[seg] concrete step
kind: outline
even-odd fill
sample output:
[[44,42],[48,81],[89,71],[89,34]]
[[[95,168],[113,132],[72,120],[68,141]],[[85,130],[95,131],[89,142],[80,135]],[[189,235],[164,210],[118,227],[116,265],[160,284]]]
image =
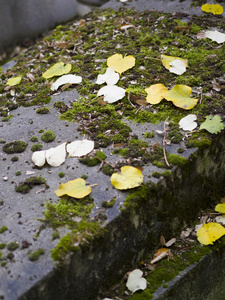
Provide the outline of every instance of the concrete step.
[[[138,104],[137,99],[144,101],[145,89],[154,83],[164,83],[168,88],[177,83],[191,85],[199,102],[190,112],[197,115],[198,127],[208,114],[219,115],[224,118],[224,98],[223,89],[219,92],[212,89],[212,79],[222,83],[223,73],[221,62],[223,48],[209,40],[196,40],[197,32],[211,26],[223,30],[222,17],[214,16],[201,17],[180,13],[174,14],[144,11],[102,9],[93,11],[80,21],[73,21],[56,28],[49,37],[33,46],[24,54],[17,57],[15,66],[1,73],[0,128],[1,154],[0,213],[1,268],[0,296],[4,299],[66,299],[97,299],[121,279],[125,273],[158,248],[161,233],[168,239],[178,234],[184,227],[193,225],[202,210],[214,207],[224,192],[224,132],[213,134],[198,130],[188,134],[179,129],[178,123],[181,118],[190,113],[165,101],[155,106]],[[120,84],[131,92],[115,104],[106,104],[96,96],[99,88],[95,81],[99,73],[104,73],[107,58],[116,52],[135,56],[136,66],[121,75]],[[84,162],[76,158],[68,158],[58,169],[47,165],[41,168],[34,167],[31,159],[34,142],[41,144],[44,150],[64,142],[82,139],[84,134],[95,142],[96,150]],[[72,73],[83,77],[82,84],[68,88],[64,91],[51,92],[42,75],[48,68],[59,61],[72,64]],[[142,168],[144,185],[129,191],[118,191],[110,184],[110,174],[129,164]],[[59,199],[54,192],[60,184],[83,176],[89,184],[96,184],[90,196],[80,200],[65,196]],[[170,55],[188,58],[189,66],[184,76],[174,75],[164,68],[158,59],[160,54]],[[12,89],[6,88],[7,78],[23,75],[21,83]],[[42,140],[42,133],[51,129],[57,138],[48,144]],[[23,140],[27,145],[24,151],[13,149],[11,142]],[[107,156],[102,164],[90,165],[96,163],[97,150],[101,150]],[[133,27],[124,32],[120,30],[120,25],[131,23]],[[47,114],[40,114],[41,107],[48,107]],[[33,82],[27,78],[29,72],[36,78]],[[15,190],[23,182],[22,194]],[[29,192],[27,186],[29,177],[32,182]],[[192,25],[188,30],[182,21]],[[165,163],[166,157],[170,163],[169,168]],[[6,153],[6,148],[11,149],[11,153]]]

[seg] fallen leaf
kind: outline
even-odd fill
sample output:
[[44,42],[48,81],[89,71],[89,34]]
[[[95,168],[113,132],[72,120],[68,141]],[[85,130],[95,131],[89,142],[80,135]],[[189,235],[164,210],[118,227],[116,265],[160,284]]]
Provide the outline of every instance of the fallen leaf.
[[107,85],[115,85],[118,81],[120,77],[119,74],[114,71],[112,67],[108,67],[105,73],[106,74],[99,74],[97,78],[96,84],[102,84],[106,82]]
[[[179,60],[183,62],[182,66],[185,65],[185,67],[189,66],[188,65],[188,61],[185,59],[179,58],[181,57],[176,57],[164,55],[161,55],[162,63],[165,68],[169,70],[174,67],[170,65],[172,64],[170,63],[174,63],[172,62]],[[186,71],[186,67],[185,69]]]
[[215,223],[211,223],[205,224],[197,231],[197,238],[200,243],[206,245],[211,244],[225,234],[225,229],[222,225]]
[[124,24],[120,26],[119,29],[120,31],[125,30],[126,32],[127,29],[135,27],[133,24]]
[[35,76],[31,73],[27,73],[26,75],[28,79],[32,82],[35,82],[36,80]]
[[220,204],[216,205],[215,210],[215,211],[225,214],[225,203]]
[[22,76],[17,76],[19,77],[15,77],[8,79],[8,80],[6,84],[6,85],[13,86],[17,85],[21,82]]
[[165,246],[168,247],[169,247],[175,243],[176,242],[176,238],[174,238],[170,239],[170,240],[166,242]]
[[206,116],[206,120],[200,125],[200,130],[204,129],[213,134],[215,133],[216,134],[222,130],[224,129],[224,125],[220,116],[218,115],[214,115],[216,116]]
[[214,78],[212,82],[213,86],[213,89],[217,91],[218,92],[220,92],[221,89],[225,88],[225,85],[223,85],[221,86]]
[[64,163],[66,158],[66,142],[64,142],[64,143],[56,147],[48,149],[46,152],[46,160],[48,164],[54,167],[57,167]]
[[153,264],[159,261],[164,258],[169,256],[169,254],[170,250],[167,248],[162,248],[158,249],[150,263]]
[[158,84],[151,85],[150,87],[145,89],[145,90],[147,93],[146,101],[151,104],[156,104],[160,103],[163,98],[165,98],[166,94],[168,93],[168,89],[162,84],[158,83]]
[[109,103],[113,103],[121,99],[125,96],[126,90],[122,88],[115,85],[108,85],[103,87],[98,91],[97,95],[99,96],[104,95],[104,101],[107,101]]
[[46,151],[44,150],[40,151],[35,151],[32,155],[32,160],[36,166],[41,167],[45,164],[46,160]]
[[213,13],[214,15],[217,14],[222,14],[223,12],[223,7],[221,5],[217,4],[206,4],[202,5],[201,9],[203,10],[201,11]]
[[221,224],[225,225],[225,216],[224,215],[222,216],[217,216],[215,219],[216,222],[219,223],[223,223]]
[[225,42],[225,34],[220,32],[216,30],[212,31],[208,30],[209,31],[205,31],[205,36],[213,41],[215,41],[220,44],[221,43]]
[[65,194],[71,197],[77,198],[79,199],[83,198],[91,193],[91,186],[86,186],[85,180],[81,178],[79,178],[74,180],[66,182],[65,184],[61,183],[59,187],[55,192],[55,194],[59,197],[65,195]]
[[181,60],[175,59],[177,60],[172,61],[169,65],[171,66],[169,70],[170,72],[178,75],[182,75],[186,70],[186,67],[185,63]]
[[66,158],[66,151],[65,147],[66,143],[65,143],[53,148],[53,147],[47,150],[37,151],[34,152],[32,156],[32,160],[36,166],[41,167],[47,162],[50,165],[56,167],[60,166],[65,160]]
[[53,65],[53,66],[49,68],[46,72],[42,74],[42,78],[43,77],[46,79],[51,78],[55,76],[58,76],[69,73],[71,69],[71,64],[68,64],[64,66],[64,63],[62,62],[60,62]]
[[134,293],[138,290],[142,290],[146,289],[147,285],[147,283],[146,279],[142,277],[143,273],[140,269],[135,269],[129,274],[128,279],[126,285],[127,288],[133,293]]
[[194,130],[197,126],[197,123],[194,121],[197,120],[197,116],[194,114],[190,114],[180,120],[179,123],[179,127],[185,131],[190,131]]
[[80,140],[82,141],[77,140],[72,142],[67,145],[67,151],[69,155],[69,157],[80,157],[86,155],[91,152],[94,148],[94,141],[88,140]]
[[124,166],[122,167],[121,168],[121,174],[116,173],[112,174],[111,178],[110,179],[113,186],[117,189],[121,190],[130,189],[135,187],[140,186],[143,181],[143,176],[142,172],[138,169],[134,167],[130,166]]
[[176,85],[165,95],[165,99],[169,101],[172,101],[175,106],[182,108],[186,110],[192,109],[197,103],[198,99],[190,98],[191,91],[192,91],[191,87],[184,85]]
[[119,73],[120,74],[131,68],[135,65],[135,59],[134,57],[130,55],[123,58],[122,54],[115,54],[113,55],[107,59],[107,63],[108,67],[112,67],[114,71]]
[[82,77],[80,76],[69,74],[68,75],[64,75],[59,78],[52,84],[51,89],[53,91],[58,89],[59,87],[60,86],[68,83],[71,84],[78,84],[82,82]]

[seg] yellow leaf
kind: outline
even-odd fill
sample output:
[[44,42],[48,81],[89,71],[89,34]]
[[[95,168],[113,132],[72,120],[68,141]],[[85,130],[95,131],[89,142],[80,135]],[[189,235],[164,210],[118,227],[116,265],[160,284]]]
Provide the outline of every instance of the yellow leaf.
[[19,77],[15,77],[8,79],[8,80],[6,84],[6,85],[13,86],[17,85],[18,84],[21,82],[22,76],[17,76]]
[[131,68],[135,65],[135,59],[134,57],[130,55],[123,58],[122,54],[115,54],[113,55],[107,59],[107,63],[108,67],[112,67],[114,71],[119,73],[120,74]]
[[180,60],[184,63],[187,68],[188,64],[188,61],[185,59],[184,59],[177,57],[169,56],[165,55],[161,55],[162,63],[165,68],[169,70],[172,66],[169,64],[175,60]]
[[165,95],[165,99],[169,101],[172,101],[175,106],[188,110],[193,108],[197,103],[198,99],[191,98],[190,95],[192,90],[191,87],[184,85],[176,85]]
[[71,69],[71,64],[68,64],[64,66],[64,63],[62,62],[60,62],[53,65],[53,66],[48,69],[45,73],[43,73],[42,77],[44,77],[46,79],[51,78],[55,76],[58,76],[69,73]]
[[225,203],[220,204],[216,205],[215,210],[215,211],[225,214]]
[[225,234],[225,229],[222,225],[215,223],[207,223],[209,224],[204,224],[197,232],[197,238],[201,244],[207,245],[209,244],[213,244],[213,242],[217,240],[222,236]]
[[155,84],[150,86],[150,87],[145,89],[145,90],[147,93],[146,101],[151,104],[156,104],[160,103],[160,102],[165,96],[168,92],[168,90],[164,85],[159,83],[160,84]]
[[91,186],[86,186],[85,180],[81,178],[79,178],[68,182],[64,184],[63,183],[59,186],[58,190],[55,191],[55,194],[59,197],[66,194],[67,195],[76,198],[80,199],[86,196],[91,193]]
[[112,174],[111,179],[110,179],[113,186],[117,189],[121,190],[130,189],[135,187],[140,186],[143,181],[143,176],[142,172],[138,169],[134,167],[130,166],[124,166],[122,167],[121,168],[121,174],[116,173]]
[[214,15],[217,14],[222,14],[223,12],[223,7],[221,5],[217,4],[204,4],[204,6],[203,4],[201,8],[202,10],[202,11],[206,12],[210,12],[214,14]]

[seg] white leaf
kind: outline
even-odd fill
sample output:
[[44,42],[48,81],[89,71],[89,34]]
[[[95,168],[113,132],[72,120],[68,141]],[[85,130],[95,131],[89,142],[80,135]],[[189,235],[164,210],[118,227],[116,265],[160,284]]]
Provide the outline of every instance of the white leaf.
[[113,103],[121,99],[125,96],[125,89],[122,88],[115,85],[107,85],[99,90],[97,94],[99,96],[104,95],[104,101],[107,101],[109,103]]
[[197,123],[194,121],[197,119],[196,115],[192,114],[190,114],[180,120],[179,123],[179,127],[183,129],[185,131],[190,131],[194,130],[197,126]]
[[64,75],[59,78],[52,84],[51,89],[53,91],[58,89],[59,87],[60,86],[68,83],[73,84],[78,84],[82,82],[82,78],[83,77],[70,74],[66,74],[68,75]]
[[120,75],[114,71],[112,67],[108,67],[105,73],[106,74],[99,74],[97,78],[96,84],[102,84],[106,82],[107,85],[115,85],[118,81],[120,77]]
[[186,70],[186,66],[184,62],[181,60],[177,59],[173,61],[169,64],[169,65],[173,66],[168,70],[172,73],[174,73],[178,75],[182,75]]
[[61,165],[65,161],[66,157],[66,147],[65,149],[66,142],[64,142],[64,143],[54,148],[49,148],[51,149],[46,150],[46,159],[48,164],[54,167],[57,167]]
[[133,293],[136,291],[141,289],[142,290],[146,289],[147,285],[147,283],[146,279],[142,277],[143,273],[141,270],[137,269],[134,269],[129,275],[126,285],[129,290]]
[[221,43],[225,42],[225,34],[217,31],[218,30],[212,31],[208,30],[210,31],[206,31],[205,33],[207,38],[211,39],[212,41],[216,41],[217,43]]
[[42,150],[43,151],[35,151],[32,155],[32,160],[36,166],[41,167],[45,164],[45,159],[46,161],[45,154],[46,151]]
[[86,140],[79,141],[77,140],[78,141],[73,141],[73,142],[67,145],[67,152],[68,152],[70,157],[80,157],[85,155],[91,152],[94,148],[94,141]]
[[217,223],[223,223],[221,224],[225,225],[225,216],[223,215],[221,216],[217,216],[215,219]]

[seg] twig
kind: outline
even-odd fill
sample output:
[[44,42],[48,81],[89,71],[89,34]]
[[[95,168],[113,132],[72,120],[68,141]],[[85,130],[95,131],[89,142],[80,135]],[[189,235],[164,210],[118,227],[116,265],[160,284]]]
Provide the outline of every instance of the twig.
[[130,97],[131,91],[129,91],[128,94],[128,100],[129,102],[132,106],[133,107],[136,109],[136,106],[132,104],[131,100],[130,102]]
[[167,159],[166,152],[166,147],[165,149],[166,143],[166,134],[167,130],[166,123],[169,117],[167,117],[164,123],[164,130],[163,145],[163,153],[165,161],[167,166],[170,167],[170,165]]

